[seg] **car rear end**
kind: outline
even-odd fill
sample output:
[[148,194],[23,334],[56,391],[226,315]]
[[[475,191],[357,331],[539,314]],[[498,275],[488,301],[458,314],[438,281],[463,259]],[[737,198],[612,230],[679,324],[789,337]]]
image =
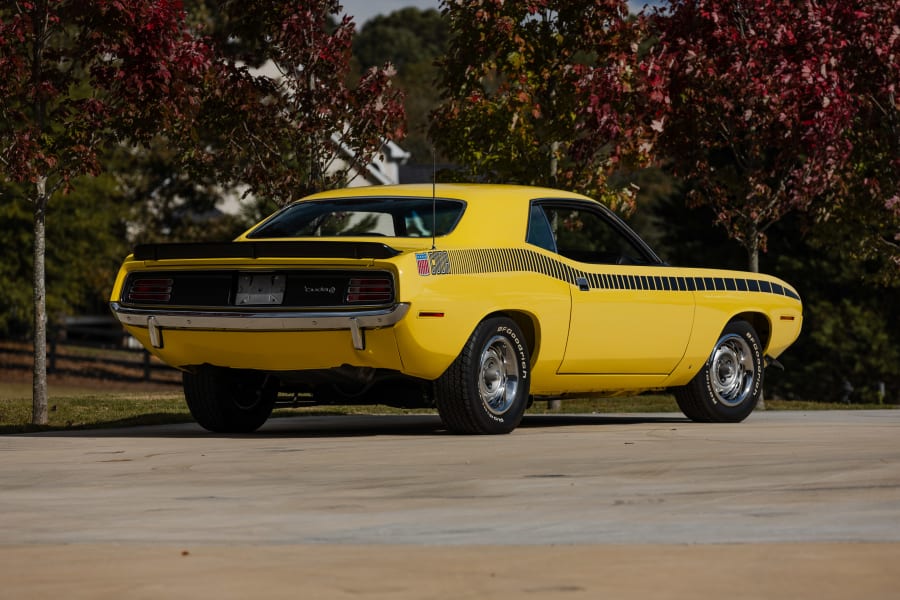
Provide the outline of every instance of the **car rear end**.
[[139,246],[122,267],[110,300],[113,313],[147,349],[168,364],[185,370],[203,364],[239,369],[286,370],[327,368],[346,364],[399,370],[400,364],[394,336],[389,327],[404,317],[409,306],[397,301],[397,267],[391,260],[400,253],[382,243],[349,242],[239,242],[224,244],[175,244]]

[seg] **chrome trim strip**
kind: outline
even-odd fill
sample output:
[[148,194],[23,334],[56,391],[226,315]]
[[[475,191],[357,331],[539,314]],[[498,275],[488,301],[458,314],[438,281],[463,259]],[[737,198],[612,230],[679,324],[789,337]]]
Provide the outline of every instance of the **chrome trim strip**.
[[395,324],[407,314],[410,307],[408,303],[401,303],[386,309],[359,310],[350,312],[311,312],[289,311],[268,312],[243,310],[230,312],[214,311],[150,309],[126,307],[117,302],[110,302],[111,310],[121,323],[141,328],[238,331],[282,331],[349,330],[354,333],[354,345],[362,344],[361,329],[387,327]]

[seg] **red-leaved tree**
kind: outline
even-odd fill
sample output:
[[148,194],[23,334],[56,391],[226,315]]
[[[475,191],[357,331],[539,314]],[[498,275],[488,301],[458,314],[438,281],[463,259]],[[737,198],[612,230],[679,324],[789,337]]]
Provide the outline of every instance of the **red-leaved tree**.
[[789,211],[806,210],[839,184],[853,146],[846,135],[857,111],[854,94],[855,70],[850,49],[859,41],[853,36],[860,3],[843,0],[671,0],[668,10],[654,15],[659,42],[655,57],[658,65],[666,65],[671,109],[665,119],[661,151],[673,161],[676,172],[691,184],[693,202],[712,206],[721,225],[746,248],[750,270],[758,271],[758,253],[765,249],[766,231]]
[[852,145],[849,161],[844,167],[841,185],[835,187],[827,197],[813,206],[813,240],[821,246],[826,246],[859,265],[867,276],[882,284],[900,286],[900,153],[900,3],[895,0],[866,0],[842,3],[846,10],[852,10],[852,18],[836,21],[847,41],[844,64],[849,67],[843,75],[851,80],[851,92],[855,114],[846,136]]
[[45,272],[45,217],[49,201],[75,184],[77,176],[97,174],[101,170],[100,155],[112,143],[139,143],[185,119],[199,102],[199,82],[210,61],[205,46],[183,30],[184,14],[180,0],[21,0],[0,5],[0,177],[29,187],[34,217],[34,335],[33,424],[47,424]]
[[404,115],[401,93],[392,86],[393,69],[390,65],[368,68],[353,86],[348,84],[354,23],[337,0],[311,0],[301,3],[278,0],[233,0],[204,2],[208,16],[205,26],[219,57],[208,78],[206,98],[193,128],[182,133],[207,140],[194,157],[194,166],[203,165],[218,175],[222,183],[240,184],[256,196],[281,206],[310,192],[344,185],[351,167],[362,172],[388,140],[400,140],[404,134]]

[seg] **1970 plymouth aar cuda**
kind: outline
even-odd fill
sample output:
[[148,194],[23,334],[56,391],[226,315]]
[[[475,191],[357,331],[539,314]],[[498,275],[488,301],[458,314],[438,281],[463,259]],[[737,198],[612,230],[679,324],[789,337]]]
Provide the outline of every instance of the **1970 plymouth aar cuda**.
[[291,204],[229,243],[140,245],[121,267],[111,297],[112,312],[151,353],[182,371],[186,402],[199,425],[216,432],[249,432],[264,424],[277,401],[295,397],[310,403],[347,404],[379,403],[403,407],[435,407],[449,431],[469,433],[506,433],[515,429],[532,400],[670,388],[686,416],[698,422],[738,422],[750,415],[760,397],[765,365],[779,356],[799,335],[802,319],[800,296],[791,286],[773,277],[754,273],[673,267],[666,264],[610,210],[585,196],[556,190],[517,186],[439,184],[345,189],[317,194]]

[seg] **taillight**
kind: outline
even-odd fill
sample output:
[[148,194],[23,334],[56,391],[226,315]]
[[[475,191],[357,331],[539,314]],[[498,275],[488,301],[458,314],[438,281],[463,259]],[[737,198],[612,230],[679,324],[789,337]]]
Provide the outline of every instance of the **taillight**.
[[393,299],[393,290],[392,281],[388,278],[351,278],[347,289],[346,300],[347,304],[382,304],[391,302]]
[[171,301],[173,286],[173,279],[169,278],[136,278],[131,283],[126,296],[126,301],[134,303],[167,303]]

